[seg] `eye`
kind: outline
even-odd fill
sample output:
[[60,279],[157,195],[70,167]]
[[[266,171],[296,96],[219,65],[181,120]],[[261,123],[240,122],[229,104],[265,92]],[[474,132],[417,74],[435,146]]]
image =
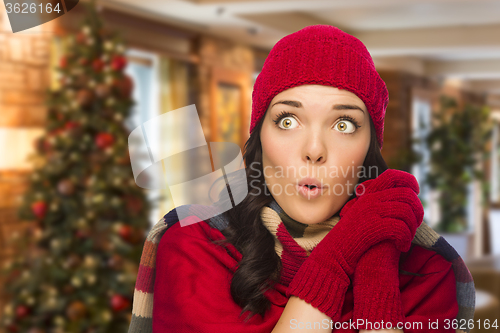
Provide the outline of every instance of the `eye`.
[[341,117],[340,116],[340,121],[335,124],[334,128],[343,134],[352,134],[360,127],[357,121],[353,118],[349,116],[345,115]]
[[298,124],[296,119],[294,118],[292,113],[286,111],[282,111],[277,117],[277,119],[272,121],[276,124],[275,125],[280,129],[285,130],[296,128],[294,127],[293,126],[295,122],[295,126]]

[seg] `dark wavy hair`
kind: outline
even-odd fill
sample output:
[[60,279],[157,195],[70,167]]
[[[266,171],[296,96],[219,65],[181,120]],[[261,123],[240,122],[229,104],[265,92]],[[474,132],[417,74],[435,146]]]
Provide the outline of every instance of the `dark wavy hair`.
[[[275,250],[275,242],[274,237],[264,225],[260,216],[261,209],[271,202],[273,198],[266,186],[263,174],[262,155],[262,148],[260,138],[260,133],[265,116],[260,121],[256,126],[245,144],[243,158],[246,166],[245,170],[247,184],[240,184],[241,188],[247,187],[248,193],[243,201],[231,209],[223,213],[228,224],[221,232],[226,238],[221,240],[212,240],[213,244],[222,245],[229,242],[242,254],[242,258],[238,265],[231,282],[230,291],[233,299],[242,309],[240,316],[249,310],[250,314],[244,319],[247,321],[256,314],[263,316],[270,309],[271,303],[263,293],[279,281],[281,268],[281,261]],[[363,177],[358,180],[359,184],[369,179],[373,179],[388,168],[381,154],[373,122],[370,116],[371,135],[370,145],[363,164],[366,171],[374,167],[379,173],[373,175],[369,172],[365,172]],[[220,200],[228,200],[227,195],[218,196]],[[356,197],[354,192],[345,203]],[[226,189],[231,194],[231,188],[226,185]],[[237,182],[236,176],[231,187]],[[227,178],[232,178],[228,173]]]

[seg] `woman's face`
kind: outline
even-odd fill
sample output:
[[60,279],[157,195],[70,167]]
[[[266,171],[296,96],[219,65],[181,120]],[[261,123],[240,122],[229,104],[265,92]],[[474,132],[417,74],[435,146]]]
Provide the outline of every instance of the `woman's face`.
[[[271,194],[277,202],[291,218],[306,224],[313,224],[325,221],[338,211],[352,194],[362,171],[368,174],[368,170],[362,170],[364,160],[370,144],[370,130],[369,115],[363,101],[353,93],[330,86],[316,85],[303,85],[288,89],[276,95],[272,100],[264,117],[260,137],[262,145],[264,178]],[[323,188],[310,190],[305,186],[300,186],[299,182],[307,177],[315,178]]]

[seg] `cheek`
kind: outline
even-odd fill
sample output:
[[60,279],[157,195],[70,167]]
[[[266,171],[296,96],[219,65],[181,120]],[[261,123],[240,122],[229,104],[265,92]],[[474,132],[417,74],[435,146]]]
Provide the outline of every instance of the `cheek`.
[[280,165],[282,165],[283,160],[283,156],[280,154],[283,154],[283,151],[275,141],[263,141],[262,143],[263,165],[264,167],[268,166],[270,167],[274,167]]
[[[282,169],[289,165],[290,165],[290,151],[284,148],[285,143],[281,143],[277,140],[268,140],[263,132],[261,136],[262,156],[263,166],[264,170],[264,174],[268,176],[267,179],[271,175],[278,172],[282,172]],[[280,179],[275,179],[274,182],[278,180]]]

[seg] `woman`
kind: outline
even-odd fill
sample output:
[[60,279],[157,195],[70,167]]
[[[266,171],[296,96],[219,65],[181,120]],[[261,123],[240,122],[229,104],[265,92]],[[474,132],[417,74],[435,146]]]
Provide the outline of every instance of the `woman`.
[[196,213],[186,219],[187,226],[181,227],[174,209],[151,230],[146,242],[135,292],[133,315],[129,332],[295,332],[364,332],[392,328],[390,332],[452,332],[457,327],[470,331],[463,322],[473,318],[474,306],[474,286],[471,276],[460,257],[446,241],[423,223],[423,209],[418,198],[419,188],[415,178],[406,172],[388,169],[380,153],[383,143],[383,124],[388,98],[386,86],[376,71],[369,53],[359,40],[332,26],[318,25],[307,27],[280,40],[271,51],[254,85],[250,137],[245,146],[244,158],[246,165],[248,195],[239,205],[221,215],[192,225],[188,220],[196,220]]

